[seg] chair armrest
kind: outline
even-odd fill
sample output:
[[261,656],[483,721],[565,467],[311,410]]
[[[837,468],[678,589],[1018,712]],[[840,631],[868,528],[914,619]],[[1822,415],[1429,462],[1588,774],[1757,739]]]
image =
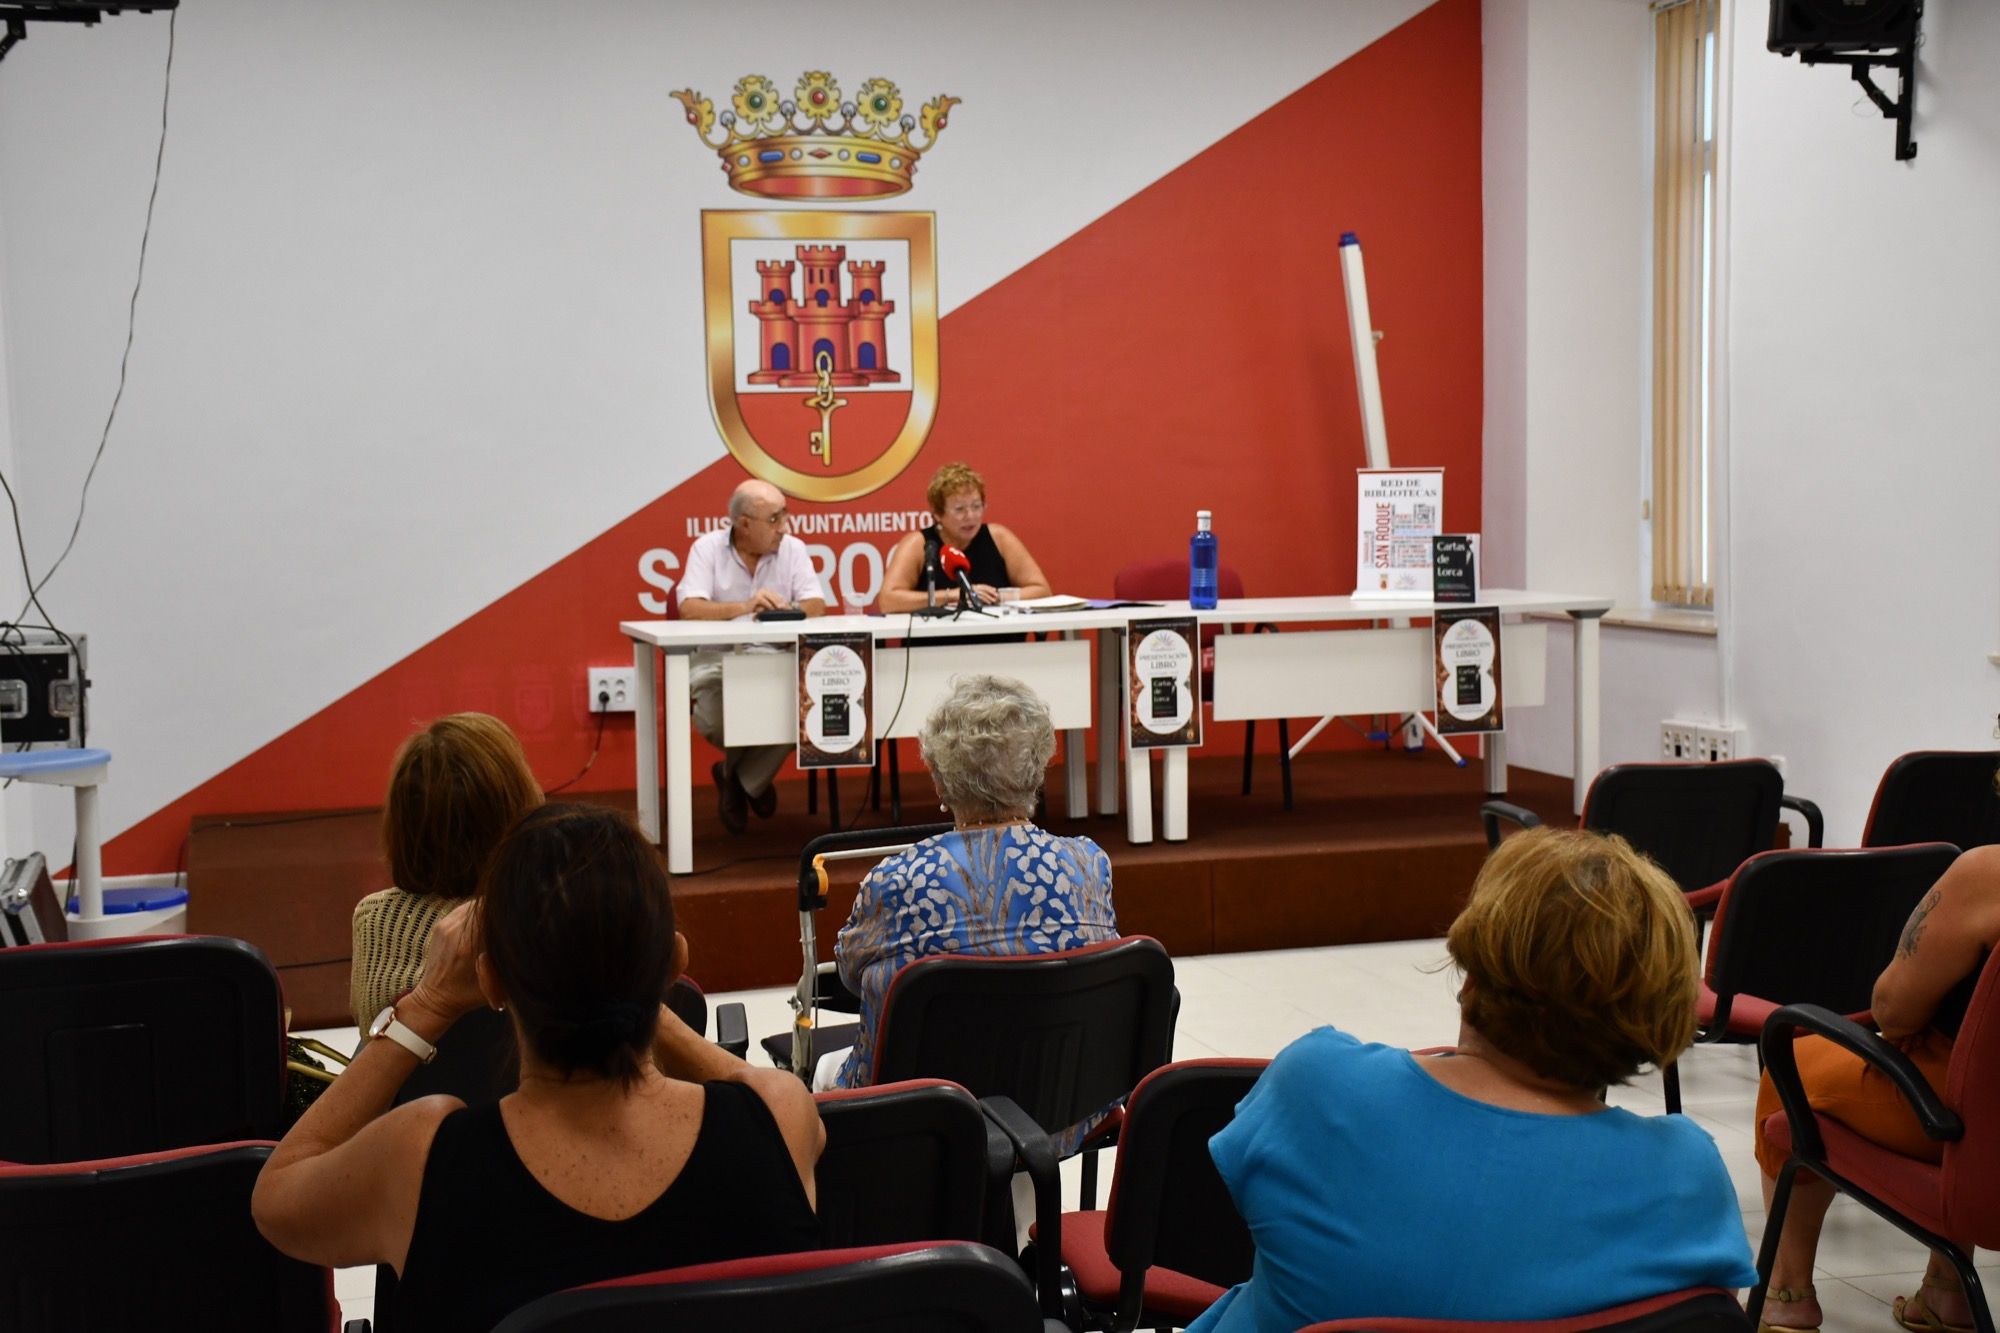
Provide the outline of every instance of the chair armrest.
[[1783,794],[1781,798],[1781,807],[1801,814],[1807,823],[1809,848],[1821,848],[1824,844],[1824,821],[1822,813],[1816,803],[1806,798]]
[[1480,813],[1490,850],[1498,848],[1501,840],[1499,820],[1506,819],[1525,829],[1539,827],[1542,822],[1538,816],[1524,806],[1502,800],[1487,800],[1480,805]]
[[1910,1060],[1883,1037],[1823,1007],[1814,1005],[1790,1005],[1780,1008],[1767,1021],[1759,1039],[1759,1049],[1792,1129],[1794,1155],[1813,1160],[1824,1160],[1825,1148],[1798,1072],[1792,1037],[1796,1029],[1826,1038],[1855,1055],[1886,1077],[1910,1105],[1928,1139],[1950,1141],[1963,1136],[1964,1128],[1959,1116],[1942,1102]]
[[1017,1163],[1029,1175],[1035,1195],[1036,1227],[1036,1285],[1044,1316],[1057,1317],[1062,1311],[1060,1288],[1062,1203],[1056,1150],[1047,1133],[1010,1098],[997,1094],[979,1100],[983,1111],[1010,1143]]
[[366,1319],[347,1320],[342,1327],[342,1333],[372,1333],[372,1326],[370,1321]]
[[746,1058],[749,1041],[745,1005],[739,1001],[717,1006],[714,1014],[715,1044],[740,1059]]

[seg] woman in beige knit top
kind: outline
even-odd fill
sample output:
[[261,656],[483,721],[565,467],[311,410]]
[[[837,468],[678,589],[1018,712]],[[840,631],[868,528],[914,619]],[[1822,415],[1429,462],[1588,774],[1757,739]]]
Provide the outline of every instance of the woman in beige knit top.
[[394,886],[361,899],[354,911],[350,1005],[357,1027],[365,1031],[378,1013],[415,986],[424,969],[426,940],[435,921],[472,893],[491,853],[518,819],[544,802],[517,738],[500,720],[482,713],[458,713],[441,718],[403,743],[393,765],[383,818],[383,848]]

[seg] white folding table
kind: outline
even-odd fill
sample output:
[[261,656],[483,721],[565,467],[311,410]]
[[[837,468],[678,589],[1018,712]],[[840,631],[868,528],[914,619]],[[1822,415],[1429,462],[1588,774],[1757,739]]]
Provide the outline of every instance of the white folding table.
[[[1090,814],[1085,754],[1094,709],[1100,733],[1096,808],[1103,815],[1125,808],[1129,842],[1154,840],[1151,761],[1130,747],[1126,637],[1131,621],[1188,615],[1225,630],[1259,623],[1353,625],[1357,628],[1216,636],[1212,713],[1215,721],[1413,713],[1436,707],[1430,628],[1401,628],[1389,622],[1432,616],[1440,607],[1431,601],[1388,602],[1339,597],[1234,599],[1196,613],[1185,602],[1043,615],[924,620],[903,616],[826,617],[800,621],[629,621],[619,630],[634,643],[638,809],[642,830],[665,845],[673,873],[692,871],[690,664],[697,651],[722,652],[724,735],[732,745],[796,743],[797,731],[795,648],[801,633],[868,632],[878,641],[873,697],[878,740],[914,736],[955,676],[980,671],[1017,677],[1040,693],[1065,739],[1066,812],[1075,819]],[[1546,625],[1520,619],[1534,613],[1569,615],[1574,624],[1574,801],[1577,811],[1598,768],[1599,622],[1612,598],[1489,588],[1478,602],[1503,616],[1503,697],[1507,709],[1541,705],[1546,694]],[[1170,842],[1187,838],[1187,749],[1173,747],[1163,753],[1161,835]],[[1484,738],[1485,789],[1496,794],[1506,789],[1505,733]],[[913,652],[879,647],[887,639],[950,640]],[[1060,631],[1058,639],[993,643],[1043,631]],[[663,716],[654,703],[664,657]],[[1094,678],[1089,643],[1082,634],[1098,639]],[[666,818],[661,811],[663,733]],[[1119,757],[1124,757],[1124,790],[1119,792]],[[760,646],[787,651],[739,651]]]
[[[877,642],[872,696],[878,741],[917,735],[933,706],[948,693],[954,677],[984,671],[1023,680],[1048,704],[1055,728],[1065,734],[1066,812],[1075,819],[1089,815],[1085,759],[1093,696],[1103,697],[1107,682],[1092,679],[1090,642],[1079,635],[1121,631],[1132,612],[1120,610],[926,619],[907,616],[836,616],[775,622],[670,620],[622,622],[619,630],[634,643],[638,819],[644,833],[667,848],[669,871],[686,874],[693,869],[691,822],[693,792],[689,679],[693,654],[718,650],[723,666],[723,734],[730,745],[795,744],[798,727],[795,654],[798,637],[810,633],[871,633]],[[1100,792],[1108,791],[1115,811],[1117,763],[1100,763]],[[880,646],[887,639],[942,640],[914,651]],[[1099,658],[1114,668],[1122,656],[1108,640]],[[1058,638],[1009,643],[1027,633],[1059,632]],[[664,659],[664,691],[656,711],[657,663]],[[663,829],[661,803],[663,747],[666,809]],[[1114,687],[1120,672],[1100,671]],[[762,646],[783,651],[738,651]]]
[[[1193,614],[1202,625],[1234,629],[1260,623],[1364,624],[1371,627],[1266,634],[1226,633],[1214,638],[1212,717],[1217,721],[1429,712],[1436,706],[1431,629],[1377,623],[1431,617],[1441,606],[1428,600],[1392,602],[1337,596],[1224,600],[1215,609],[1192,612],[1185,601],[1131,614],[1136,618]],[[1599,683],[1599,619],[1613,604],[1608,597],[1487,588],[1476,605],[1498,609],[1502,616],[1502,688],[1505,708],[1540,706],[1545,696],[1547,626],[1518,619],[1530,613],[1568,614],[1574,622],[1574,804],[1578,812],[1598,765]],[[1161,834],[1169,842],[1187,838],[1187,749],[1167,749],[1162,760]],[[1153,838],[1150,764],[1140,758],[1127,772],[1127,833],[1131,842],[1146,843]],[[1505,732],[1485,737],[1483,752],[1486,791],[1497,794],[1506,790]]]

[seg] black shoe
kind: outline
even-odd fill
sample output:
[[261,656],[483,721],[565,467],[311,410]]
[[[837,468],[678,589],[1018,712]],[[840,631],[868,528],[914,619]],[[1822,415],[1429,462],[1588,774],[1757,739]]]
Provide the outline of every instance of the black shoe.
[[723,827],[732,834],[743,834],[747,826],[747,797],[733,776],[727,773],[722,762],[712,764],[711,775],[718,793],[718,815]]
[[774,815],[777,807],[777,795],[774,782],[758,795],[746,795],[749,809],[759,817],[768,819]]

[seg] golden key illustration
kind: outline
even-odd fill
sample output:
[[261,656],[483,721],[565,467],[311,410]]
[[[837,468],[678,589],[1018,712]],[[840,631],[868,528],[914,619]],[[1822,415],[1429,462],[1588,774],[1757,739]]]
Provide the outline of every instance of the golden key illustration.
[[819,412],[820,428],[810,433],[810,453],[820,457],[824,465],[831,467],[831,416],[834,411],[847,405],[848,400],[834,395],[832,381],[832,356],[822,349],[816,357],[814,364],[818,379],[816,392],[803,400],[804,407]]

